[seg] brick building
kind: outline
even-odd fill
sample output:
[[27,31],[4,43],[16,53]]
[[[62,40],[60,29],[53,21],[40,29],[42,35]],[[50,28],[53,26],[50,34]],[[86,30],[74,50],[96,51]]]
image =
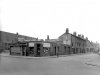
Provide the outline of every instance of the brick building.
[[3,31],[0,31],[0,46],[1,50],[9,50],[9,45],[12,43],[17,42],[18,38],[20,38],[26,40],[35,40],[36,38],[22,35],[17,34],[19,33],[14,34],[16,33],[11,33]]
[[84,35],[80,35],[79,33],[78,36],[76,32],[72,33],[74,34],[69,33],[69,29],[67,28],[65,33],[58,37],[59,40],[62,41],[63,44],[70,45],[72,49],[71,48],[72,51],[70,52],[75,53],[79,53],[92,52],[96,50],[98,48],[100,47],[96,47],[94,43],[89,41],[88,38],[84,38]]
[[71,48],[72,51],[70,52],[74,54],[77,53],[85,53],[86,41],[87,40],[85,40],[83,35],[78,35],[78,37],[75,31],[73,34],[69,33],[69,29],[67,28],[65,33],[58,37],[59,40],[62,41],[63,45],[64,44],[70,45],[72,49]]

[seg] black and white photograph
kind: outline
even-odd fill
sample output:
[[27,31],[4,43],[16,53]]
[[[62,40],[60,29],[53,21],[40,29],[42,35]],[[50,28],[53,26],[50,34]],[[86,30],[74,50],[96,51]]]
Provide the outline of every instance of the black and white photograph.
[[100,0],[0,0],[0,75],[100,75],[100,23]]

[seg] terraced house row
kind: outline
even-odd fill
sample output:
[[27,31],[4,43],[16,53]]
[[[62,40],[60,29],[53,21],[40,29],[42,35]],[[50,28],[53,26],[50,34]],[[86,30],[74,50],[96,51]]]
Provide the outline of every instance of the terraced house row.
[[[93,52],[96,50],[95,45],[94,43],[89,41],[87,37],[85,38],[84,39],[84,35],[80,35],[79,33],[78,36],[76,32],[73,32],[73,34],[69,33],[69,29],[67,28],[65,32],[66,33],[63,33],[60,37],[59,35],[58,39],[46,39],[46,41],[51,41],[55,42],[56,41],[58,43],[64,44],[70,46],[71,50],[69,51],[74,54],[79,53]],[[98,47],[98,49],[99,49],[99,48]]]
[[32,37],[31,37],[20,35],[17,33],[15,34],[1,31],[1,38],[0,42],[2,44],[0,45],[1,51],[9,50],[10,54],[13,55],[28,56],[46,56],[61,55],[74,54],[83,53],[94,52],[99,50],[99,46],[98,48],[95,43],[89,41],[88,38],[84,38],[84,35],[80,35],[75,32],[73,34],[69,33],[69,29],[67,28],[65,32],[66,33],[64,33],[56,39],[50,39],[48,35],[47,38],[48,39],[42,40],[44,39],[39,39]]

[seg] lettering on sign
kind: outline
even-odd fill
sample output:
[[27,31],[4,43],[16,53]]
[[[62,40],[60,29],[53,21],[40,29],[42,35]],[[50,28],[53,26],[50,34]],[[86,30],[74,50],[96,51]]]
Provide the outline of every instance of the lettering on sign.
[[34,43],[29,43],[29,47],[34,47]]
[[43,43],[43,47],[50,47],[50,43]]
[[24,40],[24,38],[18,38],[18,41],[23,42]]

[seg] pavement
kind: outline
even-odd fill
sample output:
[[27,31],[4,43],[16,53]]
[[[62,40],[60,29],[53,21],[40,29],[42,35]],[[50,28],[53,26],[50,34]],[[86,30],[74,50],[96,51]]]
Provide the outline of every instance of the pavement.
[[48,56],[38,57],[26,56],[22,56],[10,55],[10,53],[8,52],[6,53],[1,53],[0,55],[2,56],[9,57],[13,57],[26,58],[51,58],[64,57],[71,56],[75,56],[79,55],[77,56],[81,55],[85,55],[92,54],[90,53],[82,54],[84,53],[74,54],[65,55],[61,55],[55,56],[57,55],[53,56]]
[[11,55],[8,53],[1,53],[0,55],[6,57],[11,57],[24,58],[54,58],[58,56],[50,56],[38,57],[26,56],[21,56]]

